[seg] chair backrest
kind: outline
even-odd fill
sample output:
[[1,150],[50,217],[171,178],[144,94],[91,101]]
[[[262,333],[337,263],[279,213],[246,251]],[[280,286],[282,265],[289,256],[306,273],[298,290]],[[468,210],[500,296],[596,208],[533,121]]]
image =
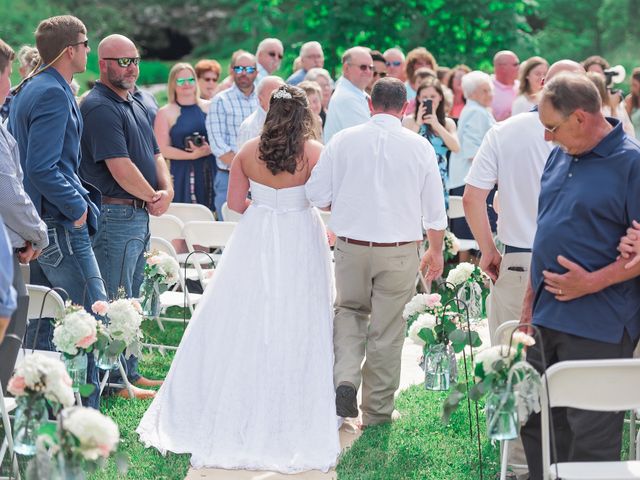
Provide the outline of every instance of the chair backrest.
[[462,196],[449,195],[449,206],[447,212],[447,214],[450,219],[461,218],[465,217],[464,210],[462,200]]
[[168,241],[162,238],[158,237],[150,237],[150,249],[160,251],[168,254],[177,259],[177,253],[175,249],[172,244]]
[[510,338],[513,331],[519,324],[519,320],[509,320],[499,325],[496,329],[491,336],[491,345],[509,344]]
[[166,213],[174,216],[181,220],[183,224],[192,221],[213,221],[214,219],[213,213],[208,208],[201,204],[179,203],[171,203]]
[[[49,318],[56,318],[61,316],[65,308],[63,299],[56,291],[44,286],[27,284],[26,286],[29,298],[28,313],[28,319]],[[42,308],[42,316],[40,313]]]
[[177,239],[182,239],[183,237],[182,231],[184,224],[179,218],[173,215],[165,214],[159,217],[151,215],[149,217],[149,227],[151,236],[161,238],[170,241]]
[[235,222],[239,222],[242,217],[242,214],[230,209],[228,206],[227,202],[224,202],[221,209],[222,210],[222,214],[224,221]]
[[564,361],[555,364],[548,368],[542,380],[541,401],[541,428],[543,467],[543,478],[548,478],[551,465],[550,456],[549,412],[551,407],[568,407],[598,411],[619,411],[640,408],[640,359],[606,359],[598,360]]
[[211,222],[196,221],[190,222],[184,225],[183,232],[189,251],[194,251],[196,245],[212,248],[222,248],[226,246],[237,224],[236,222],[219,221]]

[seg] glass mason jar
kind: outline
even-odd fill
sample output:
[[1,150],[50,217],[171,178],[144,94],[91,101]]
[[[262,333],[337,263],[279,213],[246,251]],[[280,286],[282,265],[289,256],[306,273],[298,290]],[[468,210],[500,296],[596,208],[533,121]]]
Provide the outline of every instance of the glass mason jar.
[[109,345],[104,351],[100,352],[97,358],[96,363],[97,367],[102,370],[111,370],[117,368],[118,364],[117,365],[119,354],[115,353],[109,351]]
[[82,352],[71,358],[69,358],[63,355],[62,358],[68,373],[71,378],[73,391],[78,393],[80,386],[86,384],[88,359],[86,352]]
[[508,390],[506,382],[502,382],[492,387],[491,391],[487,394],[485,408],[487,427],[487,435],[490,440],[495,440],[499,441],[508,440],[512,440],[518,437],[520,425],[518,419],[518,415],[516,399],[516,395],[512,388]]
[[60,454],[55,456],[54,461],[54,465],[52,475],[52,480],[85,480],[87,477],[80,461],[65,458],[63,455]]
[[21,455],[34,455],[36,452],[36,441],[40,427],[47,420],[48,416],[46,402],[43,396],[39,395],[25,395],[16,398],[17,406],[15,414],[14,431],[13,439],[15,452]]
[[436,391],[444,391],[449,390],[451,382],[457,382],[457,364],[454,349],[448,344],[435,344],[428,347],[424,355],[425,385],[425,389]]
[[482,288],[477,282],[465,282],[459,289],[456,295],[456,297],[464,303],[468,312],[469,320],[473,323],[478,321],[482,316]]
[[144,316],[150,318],[157,318],[160,313],[160,283],[147,280],[145,280],[141,289],[141,304]]

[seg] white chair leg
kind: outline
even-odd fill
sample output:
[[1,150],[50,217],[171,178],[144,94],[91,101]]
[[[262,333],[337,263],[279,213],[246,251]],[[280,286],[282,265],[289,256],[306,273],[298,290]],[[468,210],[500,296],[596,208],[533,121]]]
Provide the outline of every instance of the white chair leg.
[[508,445],[510,441],[506,440],[501,442],[501,461],[500,480],[506,480],[506,476],[508,463]]
[[126,387],[130,398],[134,398],[134,395],[131,383],[129,381],[125,370],[123,366],[120,357],[118,360],[118,368],[120,372],[121,376],[123,382],[125,387]]
[[82,400],[81,396],[79,392],[75,392],[75,398],[77,407],[78,406],[82,406]]
[[16,454],[15,456],[12,434],[12,430],[8,413],[5,407],[4,397],[0,389],[0,410],[5,437],[0,448],[0,465],[1,465],[5,455],[8,452],[11,458],[14,477],[18,480],[20,479],[19,468]]
[[638,457],[636,451],[637,447],[636,440],[636,412],[633,408],[630,412],[629,421],[629,460],[636,460]]

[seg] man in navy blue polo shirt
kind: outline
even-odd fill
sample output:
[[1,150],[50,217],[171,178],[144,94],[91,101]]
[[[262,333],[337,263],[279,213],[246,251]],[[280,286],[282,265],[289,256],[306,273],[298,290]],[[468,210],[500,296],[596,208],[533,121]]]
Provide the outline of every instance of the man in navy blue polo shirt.
[[[81,143],[83,155],[81,173],[85,179],[98,187],[102,194],[102,204],[98,230],[93,241],[93,248],[102,276],[106,283],[108,298],[116,298],[119,287],[123,287],[127,297],[137,296],[142,282],[145,262],[144,255],[149,236],[149,214],[160,215],[166,211],[173,197],[173,189],[166,164],[159,152],[145,106],[130,93],[138,76],[139,55],[134,43],[122,35],[111,35],[102,40],[98,47],[100,79],[80,106],[85,126]],[[159,383],[140,376],[137,370],[137,359],[132,356],[126,362],[130,382],[140,386],[151,386]],[[154,396],[152,391],[134,389],[137,397]]]
[[[601,101],[597,90],[587,77],[573,74],[561,74],[545,85],[539,107],[540,119],[545,128],[545,139],[560,145],[552,151],[542,175],[536,234],[533,246],[530,282],[523,307],[522,322],[531,322],[539,329],[543,342],[539,342],[527,352],[527,360],[542,372],[541,350],[543,346],[547,366],[565,360],[616,358],[630,358],[640,335],[640,282],[633,278],[640,274],[640,266],[624,269],[626,259],[617,259],[617,244],[634,219],[640,218],[640,145],[625,134],[619,121],[605,118],[601,112]],[[558,458],[551,461],[619,461],[624,413],[593,412],[568,408],[556,408],[553,414]],[[533,415],[521,432],[532,480],[541,479],[540,415]]]

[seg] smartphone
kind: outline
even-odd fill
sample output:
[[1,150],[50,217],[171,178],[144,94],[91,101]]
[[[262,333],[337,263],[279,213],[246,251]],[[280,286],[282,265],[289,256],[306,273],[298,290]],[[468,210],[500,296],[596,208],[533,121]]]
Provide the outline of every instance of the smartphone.
[[424,116],[433,114],[432,113],[432,101],[431,99],[427,99],[423,101],[424,110],[425,112]]

